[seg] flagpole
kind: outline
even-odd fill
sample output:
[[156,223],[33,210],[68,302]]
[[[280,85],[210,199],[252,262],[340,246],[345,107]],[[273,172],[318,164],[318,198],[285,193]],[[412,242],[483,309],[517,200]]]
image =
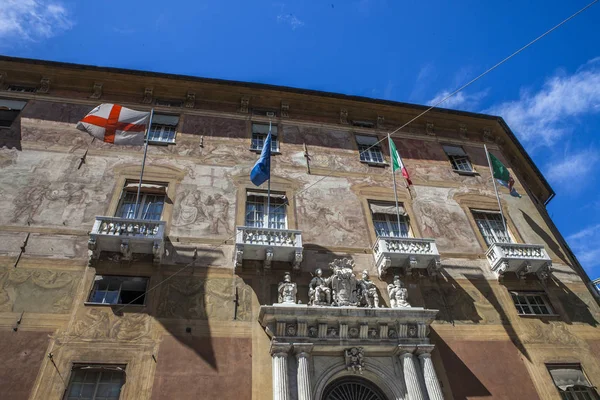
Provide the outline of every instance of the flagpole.
[[[270,167],[269,170],[268,188],[267,205],[267,228],[270,228],[270,194],[271,190],[270,179]],[[269,135],[271,135],[272,124],[270,119],[269,124]],[[269,167],[271,162],[270,157],[271,151],[270,153],[271,148],[270,150],[269,148]],[[271,146],[271,143],[269,143],[269,146]]]
[[486,156],[491,175],[498,204],[501,215],[503,225],[505,229],[505,231],[508,235],[508,230],[505,217],[504,216],[498,191],[492,167],[491,162],[487,148],[487,147],[484,143],[484,149],[486,153]]
[[[398,232],[399,237],[400,235],[400,231],[401,227],[400,220],[399,208],[396,183],[393,158],[394,156],[392,153],[392,162],[391,171],[393,179],[393,183],[395,199],[396,212],[397,216]],[[388,145],[390,144],[391,138],[389,132],[388,135]],[[391,151],[391,145],[390,147],[389,145],[390,149]]]
[[152,107],[149,119],[145,134],[144,147],[144,152],[143,159],[140,176],[136,199],[135,209],[134,207],[135,212],[134,217],[137,217],[138,213],[139,198],[140,196],[144,170],[147,154],[149,131],[150,131],[153,117],[154,110]]

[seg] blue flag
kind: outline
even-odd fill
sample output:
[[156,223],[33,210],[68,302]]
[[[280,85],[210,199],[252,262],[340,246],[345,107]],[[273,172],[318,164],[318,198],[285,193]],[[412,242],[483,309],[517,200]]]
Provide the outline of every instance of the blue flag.
[[259,186],[266,181],[270,179],[270,169],[271,147],[272,138],[271,137],[271,132],[270,129],[262,149],[260,157],[254,166],[251,171],[250,178],[254,185]]

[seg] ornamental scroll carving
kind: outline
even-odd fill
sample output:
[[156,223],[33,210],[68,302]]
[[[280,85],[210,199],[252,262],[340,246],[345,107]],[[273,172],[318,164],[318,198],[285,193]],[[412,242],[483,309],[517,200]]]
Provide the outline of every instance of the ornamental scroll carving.
[[81,338],[100,339],[115,339],[127,341],[132,341],[150,338],[151,325],[151,317],[145,314],[126,314],[121,316],[117,316],[110,310],[95,308],[89,308],[73,326],[72,334],[77,337]]

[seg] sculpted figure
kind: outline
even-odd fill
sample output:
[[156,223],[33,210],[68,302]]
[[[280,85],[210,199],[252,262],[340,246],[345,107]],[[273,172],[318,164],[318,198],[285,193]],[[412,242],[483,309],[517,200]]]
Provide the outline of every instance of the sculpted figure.
[[329,287],[329,280],[322,277],[322,271],[319,267],[315,272],[315,275],[311,281],[309,285],[309,305],[329,305],[331,302],[331,290]]
[[364,367],[364,356],[362,347],[353,347],[355,348],[346,349],[345,351],[346,367],[348,371],[358,372],[362,374]]
[[393,280],[393,283],[388,285],[388,292],[390,300],[391,306],[393,308],[407,307],[411,307],[407,300],[408,296],[408,292],[400,279],[400,277],[396,275]]
[[362,279],[360,282],[360,286],[362,299],[366,302],[366,306],[370,308],[379,308],[379,298],[377,292],[376,285],[370,280],[369,275],[367,270],[362,271]]
[[333,275],[329,278],[331,283],[333,301],[331,305],[340,306],[358,306],[359,304],[358,294],[359,290],[358,281],[353,272],[354,262],[353,260],[344,258],[345,259],[337,259],[330,263],[329,265],[333,272]]
[[291,276],[289,272],[284,273],[284,278],[283,282],[280,282],[278,286],[278,302],[281,303],[296,304],[297,287],[296,283],[291,282]]

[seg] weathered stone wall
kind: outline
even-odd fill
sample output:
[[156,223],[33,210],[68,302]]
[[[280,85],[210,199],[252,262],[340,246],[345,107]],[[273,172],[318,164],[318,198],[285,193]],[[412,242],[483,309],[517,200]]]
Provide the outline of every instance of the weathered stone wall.
[[[149,146],[146,178],[169,182],[169,200],[165,210],[168,240],[163,266],[155,266],[144,261],[93,261],[88,268],[87,238],[96,216],[114,213],[120,192],[119,182],[138,176],[143,148],[113,146],[95,141],[75,128],[75,123],[93,106],[59,101],[31,100],[5,138],[12,141],[0,150],[0,330],[13,353],[11,361],[22,374],[24,385],[1,384],[15,398],[39,399],[58,398],[65,390],[56,369],[68,383],[71,362],[125,362],[128,380],[121,398],[137,400],[206,395],[260,399],[271,397],[271,361],[268,337],[256,321],[259,305],[275,302],[274,288],[290,265],[274,262],[272,274],[257,276],[261,262],[245,262],[243,268],[233,271],[234,228],[244,222],[244,194],[257,153],[250,151],[250,119],[248,115],[183,112],[175,146]],[[447,398],[461,399],[487,395],[496,398],[557,398],[543,363],[569,359],[581,362],[593,383],[599,386],[600,360],[593,350],[597,348],[600,308],[571,267],[569,258],[520,181],[515,185],[524,198],[516,199],[503,192],[501,198],[513,233],[520,242],[544,244],[558,272],[545,288],[535,280],[497,282],[484,256],[485,249],[467,209],[493,207],[496,201],[482,144],[461,141],[478,173],[470,177],[453,173],[437,137],[403,132],[396,142],[415,184],[408,192],[400,179],[399,195],[409,210],[414,236],[434,238],[442,257],[443,271],[436,281],[410,276],[405,278],[411,305],[441,310],[433,327],[433,341],[441,351],[433,358]],[[273,182],[290,197],[289,222],[302,231],[305,251],[300,273],[294,276],[303,302],[307,301],[307,287],[315,267],[326,268],[334,258],[351,257],[359,270],[368,269],[379,290],[382,305],[389,305],[386,286],[392,276],[378,280],[371,249],[375,238],[366,201],[372,198],[392,200],[390,169],[361,164],[353,135],[377,132],[347,126],[287,120],[279,125],[281,154],[273,156]],[[85,305],[95,274],[149,276],[151,289],[144,306],[112,307]],[[508,290],[546,290],[558,315],[547,319],[518,317]],[[34,335],[35,357],[20,358],[18,351],[28,352],[27,334]],[[53,353],[57,367],[41,360],[48,351]],[[11,330],[23,311],[23,321],[17,334]],[[311,174],[307,173],[304,143],[310,155]],[[14,264],[29,233],[28,241],[15,269]],[[195,265],[182,270],[192,259],[197,249]],[[505,161],[496,145],[490,146],[497,155]],[[87,149],[85,164],[79,164]]]

